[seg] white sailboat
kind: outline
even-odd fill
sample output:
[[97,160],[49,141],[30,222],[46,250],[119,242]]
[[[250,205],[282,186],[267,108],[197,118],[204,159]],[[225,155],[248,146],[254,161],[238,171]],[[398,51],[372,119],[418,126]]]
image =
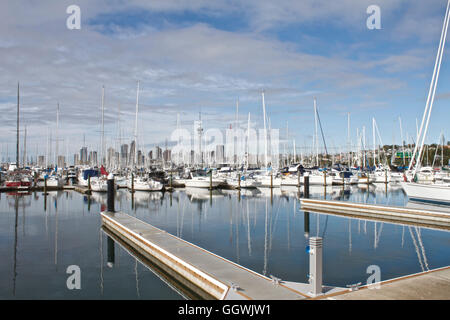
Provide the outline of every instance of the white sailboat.
[[[411,169],[417,156],[417,161],[412,172],[413,180],[416,176],[417,171],[421,169],[421,163],[425,139],[426,137],[435,95],[436,88],[440,70],[445,45],[450,15],[450,0],[449,0],[447,4],[446,12],[439,46],[432,78],[430,85],[428,96],[418,136],[418,140],[413,153],[409,167]],[[410,199],[428,202],[450,204],[450,184],[423,184],[415,182],[403,182],[402,187]],[[417,149],[420,144],[420,150]]]
[[154,179],[139,177],[140,176],[132,178],[134,180],[132,183],[131,177],[127,182],[127,188],[131,190],[133,187],[135,191],[161,191],[164,189],[164,185],[161,182],[153,180]]

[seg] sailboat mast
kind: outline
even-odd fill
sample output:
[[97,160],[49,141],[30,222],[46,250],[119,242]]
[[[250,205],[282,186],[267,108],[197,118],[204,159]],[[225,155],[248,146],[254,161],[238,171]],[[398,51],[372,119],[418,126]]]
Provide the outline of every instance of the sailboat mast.
[[20,115],[19,108],[19,84],[18,82],[17,91],[17,122],[16,129],[17,127],[16,136],[16,167],[19,168],[19,129],[19,123],[20,123],[19,119]]
[[375,119],[373,116],[372,120],[372,124],[373,146],[373,165],[376,166],[376,144],[375,127]]
[[[235,126],[234,128],[235,134],[238,134],[238,121],[239,103],[239,99],[237,99],[236,104],[236,115]],[[234,156],[235,166],[238,162],[239,164],[239,158],[237,154],[237,148],[235,143],[234,146]]]
[[58,162],[58,155],[59,151],[58,144],[58,135],[59,117],[59,103],[57,103],[56,123],[56,128],[55,141],[56,145],[55,146],[55,165],[57,168]]
[[347,113],[347,143],[348,161],[348,165],[350,168],[351,164],[350,166],[351,159],[350,161],[351,153],[350,133],[350,113]]
[[402,150],[403,165],[405,165],[405,148],[403,136],[402,123],[400,116],[399,118],[400,132],[401,136]]
[[[440,42],[436,58],[435,65],[432,78],[430,85],[428,96],[419,132],[419,138],[416,144],[410,162],[409,167],[410,169],[415,160],[416,156],[417,149],[420,143],[420,148],[417,159],[419,161],[415,162],[413,176],[415,175],[417,169],[420,165],[420,162],[426,135],[427,133],[430,117],[435,95],[435,93],[441,65],[443,53],[445,45],[450,15],[449,16],[450,0],[449,0],[447,4],[446,12],[442,29],[441,34]],[[425,131],[423,133],[423,129],[424,123],[425,125]],[[426,120],[426,125],[425,122],[425,118]]]
[[101,140],[101,151],[100,162],[102,166],[104,164],[103,160],[105,155],[104,144],[104,84],[102,87],[102,104],[101,123],[102,127]]
[[25,125],[24,136],[24,141],[23,158],[23,166],[25,167],[27,165],[26,156],[26,147],[27,149],[26,145],[27,133],[27,129]]
[[262,98],[263,112],[264,130],[264,136],[265,154],[265,166],[267,170],[268,164],[267,154],[268,152],[267,138],[266,121],[266,112],[264,94],[264,89],[262,92]]
[[250,139],[249,141],[250,135],[250,111],[248,114],[247,132],[247,137],[246,160],[246,169],[248,169],[249,165],[249,149]]
[[139,89],[140,83],[141,82],[137,81],[137,87],[136,102],[136,106],[135,125],[134,137],[135,145],[135,165],[136,167],[138,163],[137,150],[138,152],[137,141],[138,123],[138,118],[139,100]]
[[315,127],[315,131],[314,136],[316,156],[316,165],[319,166],[319,155],[318,136],[318,125],[317,112],[316,97],[314,97],[314,109]]

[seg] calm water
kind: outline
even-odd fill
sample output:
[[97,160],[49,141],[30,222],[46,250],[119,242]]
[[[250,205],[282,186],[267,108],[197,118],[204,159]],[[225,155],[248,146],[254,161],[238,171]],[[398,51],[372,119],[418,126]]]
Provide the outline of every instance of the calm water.
[[[118,190],[115,207],[195,244],[258,272],[290,281],[307,282],[309,262],[305,248],[308,244],[307,235],[324,237],[324,284],[342,286],[359,282],[365,283],[368,276],[366,270],[369,265],[379,265],[382,280],[448,265],[450,264],[450,233],[443,231],[313,213],[306,214],[300,210],[297,188],[272,190],[246,191],[240,194],[236,191],[215,191],[211,198],[208,190],[178,190],[172,194],[148,193],[136,192],[133,199],[127,190]],[[114,267],[108,267],[107,236],[101,229],[100,210],[106,203],[106,195],[97,194],[87,197],[72,191],[50,192],[46,200],[42,192],[22,195],[0,193],[0,299],[184,299],[180,294],[122,247],[116,243]],[[407,206],[407,199],[400,187],[385,189],[384,185],[367,189],[354,188],[344,191],[340,188],[328,188],[325,197],[322,187],[312,187],[310,197]],[[81,271],[81,290],[69,290],[65,284],[69,275],[65,272],[69,265],[78,265]]]

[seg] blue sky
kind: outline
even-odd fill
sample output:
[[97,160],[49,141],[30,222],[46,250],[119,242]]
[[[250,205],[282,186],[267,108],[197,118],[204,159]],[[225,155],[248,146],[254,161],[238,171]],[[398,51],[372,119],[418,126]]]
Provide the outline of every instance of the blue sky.
[[[131,141],[134,119],[136,81],[141,80],[139,134],[148,148],[155,143],[162,145],[174,128],[178,113],[186,129],[190,129],[200,110],[206,127],[225,128],[235,120],[235,101],[239,98],[241,124],[245,127],[247,115],[250,111],[254,127],[262,127],[261,89],[266,91],[266,104],[272,127],[284,130],[288,121],[290,142],[295,139],[299,148],[309,149],[314,128],[313,99],[316,95],[328,148],[345,148],[347,133],[347,112],[351,114],[351,141],[356,142],[356,129],[366,125],[367,144],[371,144],[371,119],[375,116],[384,143],[400,142],[398,116],[402,118],[405,135],[415,136],[416,118],[421,119],[431,78],[446,5],[445,1],[392,0],[388,1],[343,0],[334,2],[316,0],[298,1],[226,1],[182,0],[152,1],[86,1],[8,1],[0,3],[0,72],[1,150],[4,155],[7,143],[11,156],[14,144],[16,84],[20,80],[22,89],[22,125],[27,125],[29,153],[45,153],[47,126],[54,135],[56,102],[61,104],[60,150],[72,153],[80,149],[85,133],[90,147],[97,147],[100,142],[101,87],[105,84],[106,126],[107,143],[114,146],[117,135],[117,111],[120,104],[123,141]],[[450,97],[450,65],[445,52],[438,85],[428,141],[436,142],[442,129],[449,140],[447,103]],[[81,30],[67,30],[65,9],[73,3],[81,7]],[[369,30],[366,26],[366,8],[372,4],[380,5],[382,30]]]

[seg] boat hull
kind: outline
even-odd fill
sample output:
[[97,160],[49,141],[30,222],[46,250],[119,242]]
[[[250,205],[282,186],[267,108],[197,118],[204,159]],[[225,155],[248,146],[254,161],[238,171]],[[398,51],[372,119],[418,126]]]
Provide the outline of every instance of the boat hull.
[[410,182],[402,182],[401,184],[403,189],[407,195],[409,199],[413,200],[433,203],[450,205],[450,185],[423,184]]

